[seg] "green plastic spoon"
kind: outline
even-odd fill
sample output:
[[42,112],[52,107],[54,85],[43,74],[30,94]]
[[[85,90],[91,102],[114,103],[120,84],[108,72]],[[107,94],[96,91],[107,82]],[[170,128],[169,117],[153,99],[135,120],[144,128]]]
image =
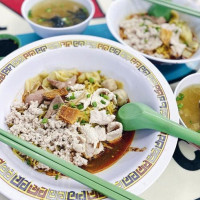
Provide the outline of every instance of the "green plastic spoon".
[[152,129],[160,131],[168,134],[182,139],[200,146],[200,133],[193,131],[190,129],[184,127],[168,119],[155,111],[146,105],[141,103],[129,103],[124,105],[119,109],[119,110],[117,114],[117,120],[123,124],[123,129],[126,131],[136,130],[143,129]]

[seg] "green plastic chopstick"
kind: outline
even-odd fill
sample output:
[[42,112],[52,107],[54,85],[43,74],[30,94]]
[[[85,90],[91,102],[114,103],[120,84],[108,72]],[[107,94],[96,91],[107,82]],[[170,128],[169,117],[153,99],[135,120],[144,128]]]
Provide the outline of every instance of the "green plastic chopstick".
[[63,174],[70,177],[75,180],[103,194],[112,199],[119,200],[142,200],[142,199],[127,191],[114,185],[114,184],[108,182],[82,169],[74,165],[63,160],[52,154],[33,145],[7,132],[1,129],[0,130],[0,141],[12,147],[38,161]]
[[196,17],[200,17],[200,12],[196,10],[191,9],[187,7],[182,6],[174,3],[170,1],[160,0],[144,0],[147,1],[151,3],[167,7],[168,8],[172,8],[170,9],[176,10],[180,12],[188,14]]

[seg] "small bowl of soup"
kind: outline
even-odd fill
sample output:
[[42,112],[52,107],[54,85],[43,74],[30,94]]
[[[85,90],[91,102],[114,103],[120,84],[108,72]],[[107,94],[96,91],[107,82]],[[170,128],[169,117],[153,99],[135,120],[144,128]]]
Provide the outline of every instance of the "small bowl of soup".
[[25,19],[39,36],[43,38],[54,36],[69,34],[80,34],[85,30],[88,25],[94,14],[95,9],[92,1],[88,0],[37,0],[33,1],[29,0],[25,0],[22,6],[21,10],[22,14]]
[[181,124],[188,128],[189,128],[197,132],[200,132],[200,73],[196,73],[188,76],[181,80],[177,86],[174,93],[175,93],[177,105],[179,111],[180,119]]

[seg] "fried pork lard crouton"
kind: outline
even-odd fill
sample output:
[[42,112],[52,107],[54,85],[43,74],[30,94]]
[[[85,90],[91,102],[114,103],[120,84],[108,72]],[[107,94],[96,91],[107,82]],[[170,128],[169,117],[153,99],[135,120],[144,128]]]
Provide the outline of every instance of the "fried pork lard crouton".
[[63,120],[65,122],[70,124],[74,124],[78,119],[81,115],[81,113],[78,109],[72,108],[64,105],[62,106],[61,107],[58,112],[58,115],[57,115],[59,119]]
[[60,88],[62,89],[54,89],[44,93],[43,95],[45,99],[51,100],[55,98],[57,96],[64,96],[68,94],[68,91],[64,88]]

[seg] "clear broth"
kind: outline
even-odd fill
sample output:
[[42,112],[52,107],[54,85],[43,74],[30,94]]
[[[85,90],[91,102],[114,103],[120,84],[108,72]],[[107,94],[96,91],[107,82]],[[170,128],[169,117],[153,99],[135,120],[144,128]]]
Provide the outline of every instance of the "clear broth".
[[200,108],[199,104],[200,96],[200,84],[198,85],[193,85],[187,88],[180,92],[185,96],[181,99],[183,100],[177,100],[177,104],[179,108],[179,113],[181,117],[181,118],[187,127],[195,131],[199,131],[200,129]]
[[68,0],[46,0],[41,2],[40,2],[33,6],[31,10],[29,11],[28,16],[30,20],[40,25],[50,27],[57,27],[55,28],[62,27],[66,27],[75,25],[80,23],[89,17],[87,9],[82,5],[76,2]]

